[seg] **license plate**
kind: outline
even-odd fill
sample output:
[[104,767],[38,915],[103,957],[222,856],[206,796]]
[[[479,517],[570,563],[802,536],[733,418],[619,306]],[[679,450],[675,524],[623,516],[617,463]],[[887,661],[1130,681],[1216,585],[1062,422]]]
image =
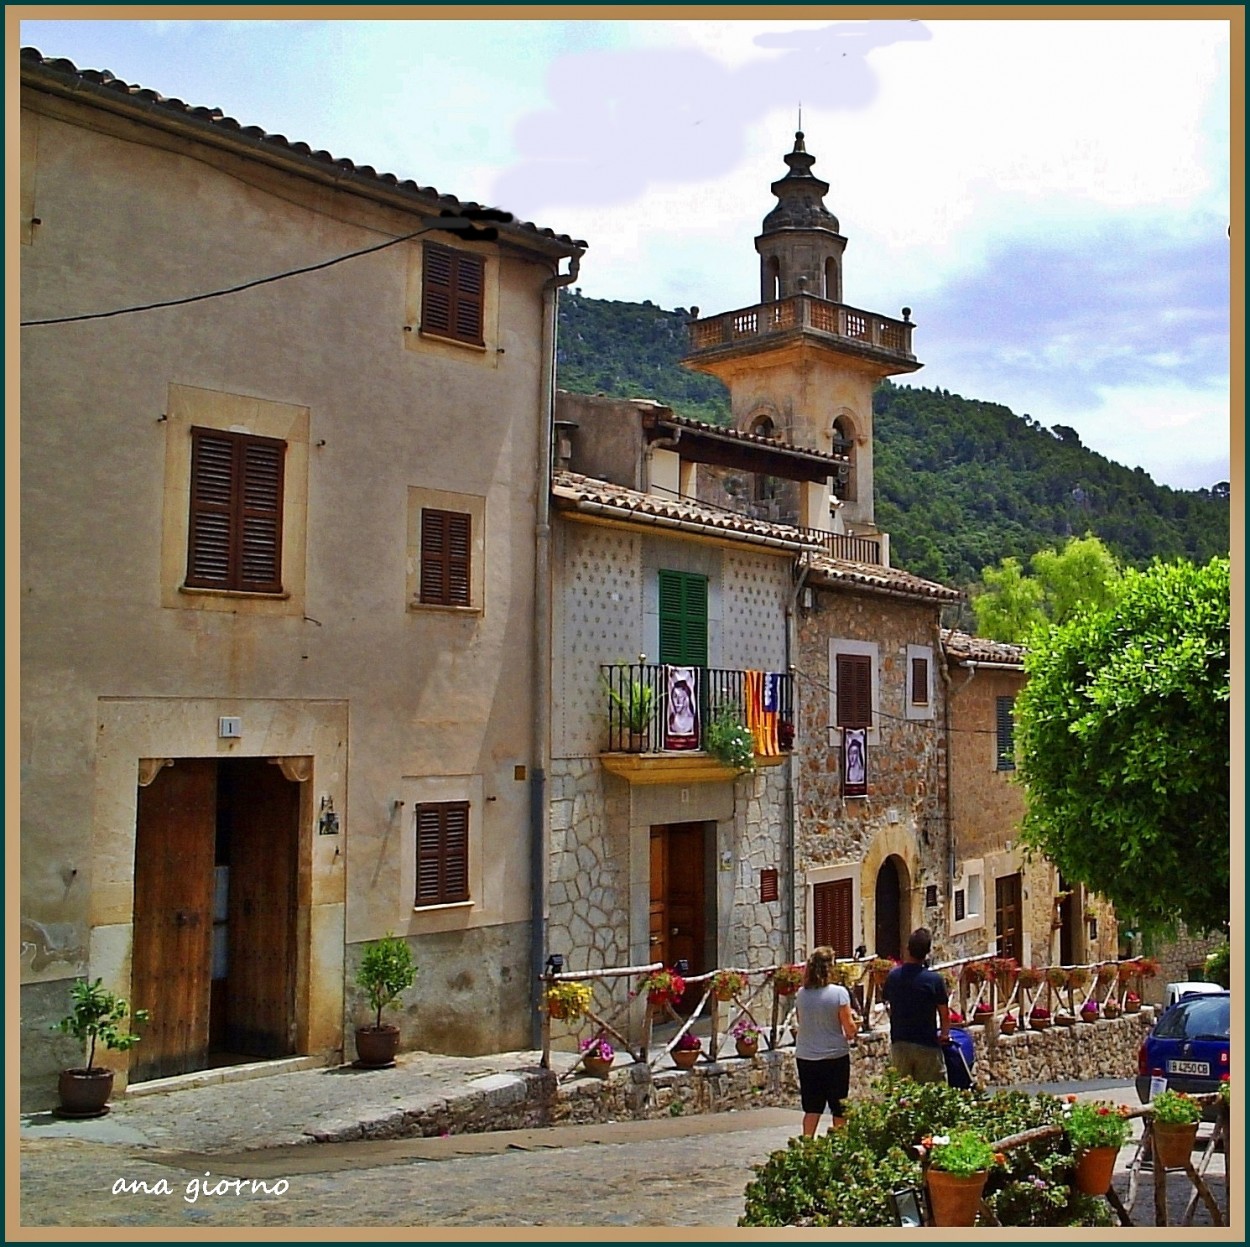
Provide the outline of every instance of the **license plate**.
[[1201,1076],[1210,1076],[1210,1067],[1208,1063],[1191,1061],[1169,1060],[1167,1064],[1168,1073]]

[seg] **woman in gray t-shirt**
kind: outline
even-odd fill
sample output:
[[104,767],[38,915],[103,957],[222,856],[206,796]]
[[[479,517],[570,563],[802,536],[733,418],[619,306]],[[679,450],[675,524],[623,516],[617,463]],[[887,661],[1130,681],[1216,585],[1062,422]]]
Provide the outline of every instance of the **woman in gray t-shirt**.
[[812,952],[807,962],[803,987],[797,992],[796,1007],[798,1022],[795,1052],[803,1112],[803,1135],[813,1137],[825,1107],[829,1107],[834,1128],[844,1124],[844,1103],[849,1091],[850,1063],[850,1044],[857,1032],[857,1024],[852,1013],[849,993],[845,988],[830,982],[836,953],[830,947],[819,947]]

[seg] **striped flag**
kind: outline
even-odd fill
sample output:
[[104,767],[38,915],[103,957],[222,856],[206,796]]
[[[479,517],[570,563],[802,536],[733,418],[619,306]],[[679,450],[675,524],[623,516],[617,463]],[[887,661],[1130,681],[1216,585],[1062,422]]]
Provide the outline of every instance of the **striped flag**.
[[777,729],[780,700],[780,674],[753,670],[745,672],[745,696],[747,725],[754,737],[756,756],[772,757],[781,755]]

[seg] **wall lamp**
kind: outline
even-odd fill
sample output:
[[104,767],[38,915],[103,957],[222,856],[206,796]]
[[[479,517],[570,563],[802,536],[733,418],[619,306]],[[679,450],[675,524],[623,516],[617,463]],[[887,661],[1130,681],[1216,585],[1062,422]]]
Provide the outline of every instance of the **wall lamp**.
[[564,958],[561,954],[553,953],[548,956],[546,963],[546,971],[548,975],[556,975],[563,971],[564,963]]

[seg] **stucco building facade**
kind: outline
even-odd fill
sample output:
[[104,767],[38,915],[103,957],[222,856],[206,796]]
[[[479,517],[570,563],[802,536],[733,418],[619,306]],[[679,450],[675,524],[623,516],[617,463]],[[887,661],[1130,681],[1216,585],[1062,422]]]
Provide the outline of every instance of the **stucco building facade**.
[[484,239],[439,229],[477,207],[100,74],[28,52],[22,55],[22,722],[21,981],[24,1086],[51,1095],[55,1069],[81,1061],[71,1042],[49,1038],[50,1023],[68,1010],[70,982],[88,975],[153,1013],[137,1049],[107,1059],[136,1078],[157,1078],[222,1062],[294,1056],[316,1061],[352,1058],[352,1025],[366,1020],[353,981],[362,944],[391,930],[408,938],[422,972],[399,1017],[405,1046],[469,1053],[523,1047],[529,1043],[541,925],[530,874],[543,834],[547,616],[537,535],[545,522],[556,284],[583,244],[510,218]]

